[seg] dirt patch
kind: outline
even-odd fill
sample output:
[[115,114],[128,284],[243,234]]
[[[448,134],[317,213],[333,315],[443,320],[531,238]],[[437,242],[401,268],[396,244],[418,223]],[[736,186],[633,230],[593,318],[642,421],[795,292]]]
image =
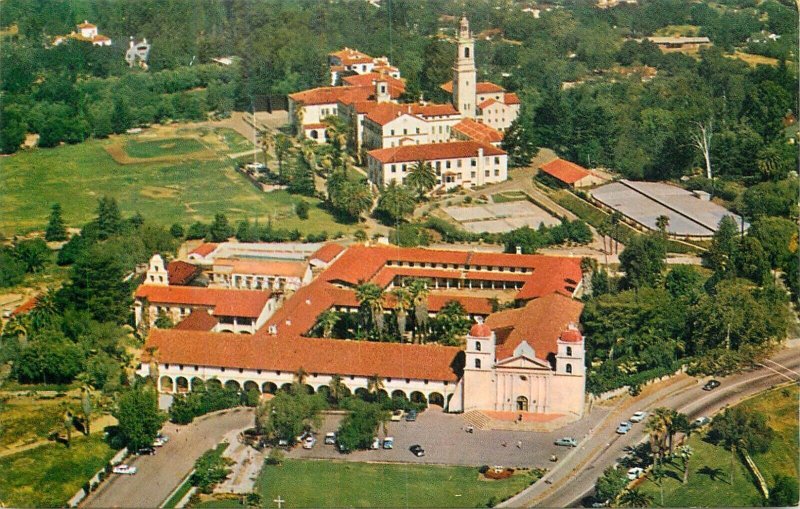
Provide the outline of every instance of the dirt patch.
[[140,194],[145,197],[149,198],[162,199],[173,198],[178,196],[179,191],[175,189],[167,187],[147,186],[140,190]]

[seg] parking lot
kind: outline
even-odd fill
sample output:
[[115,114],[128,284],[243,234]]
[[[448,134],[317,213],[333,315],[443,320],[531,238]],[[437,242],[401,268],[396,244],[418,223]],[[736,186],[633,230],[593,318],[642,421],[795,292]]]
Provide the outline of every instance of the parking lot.
[[[569,436],[577,439],[579,448],[593,424],[600,421],[607,413],[607,409],[596,407],[590,415],[557,431],[551,432],[501,431],[476,429],[471,433],[466,432],[463,415],[445,414],[440,410],[432,409],[420,414],[415,422],[389,422],[386,435],[382,429],[378,437],[393,436],[394,448],[390,450],[355,451],[349,454],[340,454],[334,445],[324,445],[324,437],[327,432],[335,431],[342,416],[326,414],[321,428],[317,432],[317,444],[309,451],[297,445],[286,456],[293,458],[336,459],[351,461],[374,461],[462,465],[468,466],[497,465],[520,467],[553,467],[549,457],[554,454],[562,459],[571,448],[555,446],[554,441],[559,438]],[[425,455],[418,458],[408,450],[414,443],[424,447]]]

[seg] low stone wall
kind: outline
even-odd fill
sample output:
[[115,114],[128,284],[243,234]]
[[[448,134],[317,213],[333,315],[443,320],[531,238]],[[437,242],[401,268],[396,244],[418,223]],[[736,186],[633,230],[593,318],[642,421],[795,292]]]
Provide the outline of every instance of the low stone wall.
[[76,507],[87,497],[90,492],[95,491],[104,480],[108,478],[108,473],[110,469],[122,462],[128,454],[127,448],[123,448],[108,462],[107,466],[97,472],[88,482],[89,493],[85,488],[81,488],[67,503],[67,507]]

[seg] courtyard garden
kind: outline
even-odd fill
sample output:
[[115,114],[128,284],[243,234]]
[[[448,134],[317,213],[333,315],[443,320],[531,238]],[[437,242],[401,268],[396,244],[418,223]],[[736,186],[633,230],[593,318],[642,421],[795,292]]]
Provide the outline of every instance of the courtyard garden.
[[[527,471],[519,471],[509,478],[500,480],[487,480],[474,468],[467,467],[366,463],[304,460],[286,460],[279,466],[265,466],[256,484],[256,488],[266,506],[273,506],[271,501],[280,497],[285,500],[284,507],[482,507],[489,503],[495,505],[522,490],[536,480],[535,475]],[[240,507],[238,500],[212,500],[202,503],[201,507]]]

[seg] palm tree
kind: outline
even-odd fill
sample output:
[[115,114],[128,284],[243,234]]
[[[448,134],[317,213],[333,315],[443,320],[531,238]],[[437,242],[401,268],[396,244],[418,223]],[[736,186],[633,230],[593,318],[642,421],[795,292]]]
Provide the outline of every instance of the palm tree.
[[395,299],[395,310],[398,329],[402,343],[405,334],[408,311],[412,302],[411,293],[405,288],[401,286],[394,289],[392,293]]
[[597,226],[597,232],[601,235],[603,242],[603,250],[605,257],[605,262],[606,270],[608,267],[608,251],[610,247],[606,247],[607,239],[610,235],[611,229],[610,223],[606,220],[604,220]]
[[56,290],[53,288],[48,288],[46,292],[37,297],[36,304],[34,308],[30,311],[28,318],[32,327],[37,330],[45,327],[51,324],[54,317],[58,315],[58,311],[56,303]]
[[659,486],[660,496],[660,502],[662,506],[664,505],[663,488],[663,482],[666,477],[666,472],[663,466],[657,465],[653,467],[650,475],[655,483]]
[[620,224],[623,218],[623,216],[621,212],[615,210],[610,217],[610,223],[612,228],[614,240],[615,249],[615,253],[619,254],[618,248],[619,240],[618,242]]
[[340,318],[338,314],[334,310],[330,309],[321,314],[318,319],[318,323],[322,330],[322,334],[324,338],[330,338],[333,330]]
[[619,498],[619,504],[623,507],[650,507],[653,501],[652,497],[648,494],[642,492],[637,489],[625,490]]
[[76,378],[81,384],[81,407],[84,423],[84,433],[87,437],[90,433],[91,417],[93,412],[92,395],[92,386],[87,373],[81,373]]
[[266,130],[262,132],[259,141],[263,152],[264,160],[265,165],[269,161],[271,157],[270,152],[274,147],[275,142],[275,138],[270,130]]
[[654,463],[657,464],[663,450],[663,443],[666,432],[663,420],[654,412],[649,418],[646,424],[645,429],[649,436],[650,449],[654,459]]
[[29,316],[24,314],[22,315],[17,315],[11,318],[4,326],[2,335],[4,339],[13,337],[17,339],[20,347],[23,347],[27,345],[28,331],[31,326]]
[[356,296],[361,306],[364,306],[369,312],[372,323],[375,327],[379,337],[383,331],[383,290],[377,285],[373,283],[365,283],[360,285],[356,289]]
[[420,336],[424,337],[426,333],[428,321],[428,316],[427,299],[429,292],[428,281],[423,279],[414,279],[407,286],[411,297],[411,301],[414,307],[414,321],[413,336],[416,342],[419,340]]
[[407,185],[416,190],[419,200],[428,192],[433,189],[436,184],[436,175],[431,164],[423,160],[420,160],[411,167],[406,180]]
[[656,224],[657,228],[662,234],[666,234],[670,221],[669,217],[665,215],[661,215],[656,218]]
[[377,204],[377,209],[387,215],[393,222],[399,222],[414,211],[415,205],[414,197],[407,187],[403,185],[398,185],[396,181],[392,180],[389,184],[382,189]]
[[308,372],[303,369],[302,365],[294,375],[294,382],[300,385],[305,385],[306,380],[308,376]]
[[369,393],[373,395],[377,398],[377,394],[382,390],[384,390],[385,386],[382,378],[377,374],[375,374],[368,378],[367,385],[367,389]]
[[66,409],[63,415],[63,425],[65,429],[66,433],[66,445],[69,449],[71,445],[72,431],[72,427],[74,423],[73,413],[68,409]]
[[691,424],[687,415],[673,410],[669,424],[667,425],[667,429],[669,441],[668,448],[669,454],[671,457],[673,453],[674,439],[675,434],[682,433],[688,436],[691,432],[692,429]]
[[343,381],[342,377],[338,375],[333,375],[329,383],[329,393],[332,400],[337,403],[343,398],[347,395],[347,388]]
[[279,176],[283,176],[283,164],[286,158],[291,152],[293,145],[291,139],[283,133],[278,133],[275,135],[274,146],[275,155],[278,163],[278,172]]
[[694,453],[693,449],[687,445],[683,445],[679,450],[679,454],[682,460],[683,464],[683,478],[682,483],[687,485],[689,473],[689,461],[691,457]]

